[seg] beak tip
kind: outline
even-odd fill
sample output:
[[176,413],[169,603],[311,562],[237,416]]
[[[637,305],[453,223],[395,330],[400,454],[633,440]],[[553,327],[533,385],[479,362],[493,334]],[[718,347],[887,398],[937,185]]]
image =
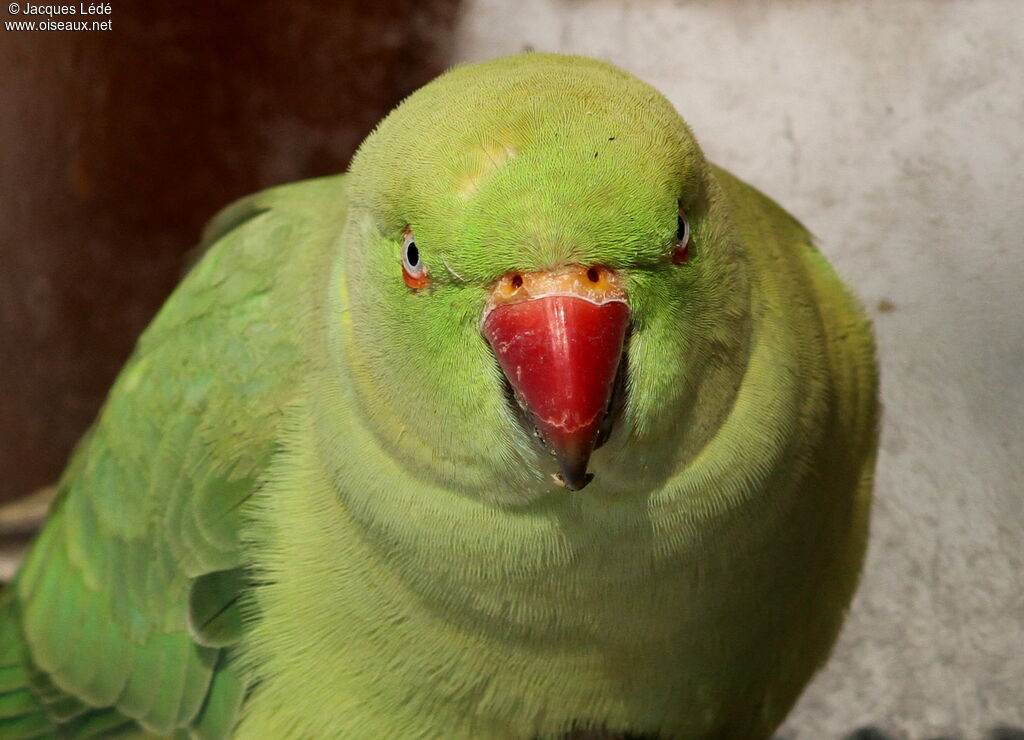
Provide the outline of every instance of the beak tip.
[[575,473],[567,477],[563,473],[559,472],[552,475],[556,484],[573,492],[579,491],[586,487],[594,478],[594,474],[585,472],[581,474]]

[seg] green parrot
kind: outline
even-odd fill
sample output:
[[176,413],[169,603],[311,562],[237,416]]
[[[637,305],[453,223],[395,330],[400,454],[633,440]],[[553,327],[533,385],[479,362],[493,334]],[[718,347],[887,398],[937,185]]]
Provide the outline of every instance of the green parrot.
[[767,197],[706,160],[681,116],[655,89],[608,64],[581,57],[529,53],[453,69],[409,97],[364,141],[347,174],[277,187],[240,201],[216,216],[204,235],[205,252],[150,325],[64,473],[55,507],[13,583],[0,598],[0,737],[353,738],[762,738],[771,735],[830,650],[857,581],[866,539],[878,421],[876,363],[868,320],[799,223]]

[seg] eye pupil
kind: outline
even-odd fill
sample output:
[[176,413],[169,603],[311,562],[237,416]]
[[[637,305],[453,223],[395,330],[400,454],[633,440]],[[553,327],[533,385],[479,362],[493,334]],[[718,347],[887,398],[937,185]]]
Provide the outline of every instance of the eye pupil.
[[677,214],[677,230],[676,235],[677,241],[682,241],[686,235],[687,227],[682,215],[683,214]]
[[416,267],[419,263],[419,253],[415,242],[410,242],[406,249],[406,257],[408,264],[412,267]]

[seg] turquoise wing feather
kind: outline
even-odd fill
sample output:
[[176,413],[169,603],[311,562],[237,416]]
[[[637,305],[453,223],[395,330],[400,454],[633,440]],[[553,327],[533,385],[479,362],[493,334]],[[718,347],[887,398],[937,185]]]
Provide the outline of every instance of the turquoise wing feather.
[[186,727],[196,737],[218,737],[230,728],[246,686],[231,660],[231,647],[242,634],[245,572],[239,545],[241,503],[254,493],[273,453],[277,426],[302,366],[294,324],[301,319],[302,290],[287,277],[341,226],[344,206],[342,176],[280,187],[240,201],[215,218],[208,230],[203,255],[148,328],[114,386],[95,425],[79,445],[63,477],[55,509],[0,610],[0,629],[7,645],[0,656],[0,735],[37,736],[57,731],[82,737],[104,722],[107,733],[129,719],[150,732],[167,735]]

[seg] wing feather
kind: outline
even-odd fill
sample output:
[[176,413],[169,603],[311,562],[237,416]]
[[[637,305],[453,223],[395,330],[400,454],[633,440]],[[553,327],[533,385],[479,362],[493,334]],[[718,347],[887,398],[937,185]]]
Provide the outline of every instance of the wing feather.
[[[300,321],[302,293],[295,264],[320,253],[341,227],[344,213],[344,178],[334,177],[281,187],[242,200],[215,217],[204,237],[201,257],[148,328],[114,386],[96,423],[80,444],[63,478],[54,510],[15,583],[20,610],[19,625],[32,681],[0,672],[0,686],[13,685],[0,699],[0,726],[6,734],[19,716],[23,734],[56,721],[77,734],[120,728],[129,717],[149,731],[166,734],[190,727],[196,737],[220,737],[230,729],[243,697],[245,680],[234,672],[228,655],[245,628],[238,605],[247,583],[239,544],[240,504],[256,489],[273,453],[277,425],[302,369],[293,323]],[[28,683],[35,700],[46,712],[22,711]]]

